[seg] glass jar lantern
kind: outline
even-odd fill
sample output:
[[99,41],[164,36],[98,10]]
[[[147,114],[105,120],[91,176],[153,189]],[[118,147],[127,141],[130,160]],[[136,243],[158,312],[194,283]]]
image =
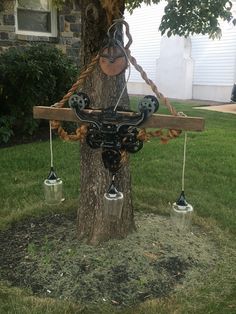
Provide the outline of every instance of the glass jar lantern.
[[108,190],[104,195],[104,214],[105,216],[109,216],[112,219],[116,220],[121,218],[122,211],[123,207],[123,202],[124,200],[123,193],[118,191],[116,188],[114,184],[114,182],[113,180]]
[[176,202],[172,204],[171,213],[171,219],[174,226],[180,231],[186,231],[184,232],[190,231],[191,227],[192,218],[193,212],[193,208],[191,204],[188,204],[185,198],[184,191],[182,191],[179,198]]
[[48,178],[44,180],[44,195],[46,204],[51,205],[58,205],[62,202],[63,198],[63,183],[61,179],[57,177],[56,173],[54,171],[52,167],[51,169]]

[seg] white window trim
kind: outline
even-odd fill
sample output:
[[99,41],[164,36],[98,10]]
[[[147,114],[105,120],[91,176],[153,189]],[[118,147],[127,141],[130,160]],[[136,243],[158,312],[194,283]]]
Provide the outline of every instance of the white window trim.
[[23,35],[35,36],[52,37],[57,37],[57,32],[58,34],[57,27],[57,10],[52,4],[52,0],[49,0],[49,9],[51,13],[51,32],[42,32],[23,30],[19,30],[18,27],[18,18],[17,14],[18,0],[16,0],[15,9],[15,18],[16,34]]

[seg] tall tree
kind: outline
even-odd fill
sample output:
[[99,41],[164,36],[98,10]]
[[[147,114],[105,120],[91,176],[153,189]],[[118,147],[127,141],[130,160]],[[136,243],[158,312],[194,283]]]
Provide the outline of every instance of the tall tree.
[[[128,162],[123,166],[118,173],[118,186],[124,195],[124,204],[121,219],[112,220],[110,216],[104,215],[104,193],[107,189],[111,179],[109,171],[104,169],[101,158],[101,150],[93,150],[85,144],[81,144],[81,179],[80,200],[77,223],[79,238],[87,237],[90,243],[95,244],[107,240],[111,238],[124,237],[135,229],[131,196],[131,185],[130,172]],[[82,38],[81,59],[83,64],[87,64],[91,59],[101,48],[104,44],[104,40],[109,26],[108,20],[119,17],[120,12],[124,13],[124,1],[118,1],[115,8],[110,1],[101,2],[98,0],[93,1],[87,0],[82,0],[81,5],[82,31]],[[102,73],[98,65],[89,78],[86,85],[86,92],[91,98],[93,107],[104,108],[114,105],[119,97],[125,82],[124,73],[113,77],[109,77]],[[126,92],[121,99],[120,106],[128,108],[129,104],[129,100]],[[112,16],[112,12],[118,12],[118,16]],[[108,9],[106,5],[112,5]],[[104,8],[107,8],[107,12]]]
[[[128,162],[119,170],[118,177],[118,186],[124,195],[124,203],[122,211],[121,219],[113,220],[108,216],[104,214],[103,196],[111,180],[109,172],[105,170],[102,163],[100,150],[92,150],[85,144],[81,144],[81,176],[80,203],[78,211],[77,227],[79,239],[87,238],[89,243],[93,244],[97,244],[112,238],[121,238],[126,236],[135,229],[131,192],[131,180]],[[165,13],[162,19],[160,29],[163,35],[166,31],[168,36],[175,35],[186,36],[195,33],[209,34],[210,37],[220,36],[219,18],[229,21],[232,19],[231,9],[232,5],[230,1],[222,0],[204,0],[200,1],[192,0],[168,0],[165,9]],[[143,3],[149,4],[153,3],[157,4],[161,0],[136,0],[132,1],[118,0],[80,0],[78,2],[81,8],[82,31],[81,38],[82,43],[81,52],[81,64],[86,65],[97,54],[104,43],[108,28],[112,20],[121,17],[124,13],[125,6],[131,11],[138,7]],[[92,101],[92,107],[104,108],[114,105],[120,94],[125,82],[124,73],[113,77],[106,76],[97,66],[87,81],[84,90],[90,97]],[[121,100],[120,106],[129,107],[129,101],[126,91]],[[54,0],[57,2],[66,2],[62,0]]]

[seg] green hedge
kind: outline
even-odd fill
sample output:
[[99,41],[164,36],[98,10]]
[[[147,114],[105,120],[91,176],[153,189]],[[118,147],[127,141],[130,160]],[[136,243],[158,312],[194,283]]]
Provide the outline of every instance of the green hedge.
[[58,49],[49,45],[41,44],[25,47],[11,48],[4,53],[0,55],[0,142],[7,142],[15,131],[25,134],[32,134],[37,128],[37,123],[32,116],[32,107],[35,105],[51,105],[60,99],[72,85],[76,78],[77,74],[77,69],[74,63]]

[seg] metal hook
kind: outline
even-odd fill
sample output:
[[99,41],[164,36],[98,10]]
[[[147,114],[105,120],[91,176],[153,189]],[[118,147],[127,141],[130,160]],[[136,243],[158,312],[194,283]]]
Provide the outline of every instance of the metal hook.
[[131,47],[132,41],[133,41],[129,31],[129,24],[123,19],[125,18],[121,18],[119,19],[115,19],[113,24],[109,27],[107,33],[107,35],[110,39],[110,32],[113,27],[119,24],[120,24],[124,25],[126,30],[125,32],[128,39],[128,43],[126,44],[125,49],[129,49],[130,45]]

